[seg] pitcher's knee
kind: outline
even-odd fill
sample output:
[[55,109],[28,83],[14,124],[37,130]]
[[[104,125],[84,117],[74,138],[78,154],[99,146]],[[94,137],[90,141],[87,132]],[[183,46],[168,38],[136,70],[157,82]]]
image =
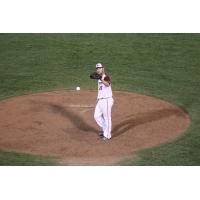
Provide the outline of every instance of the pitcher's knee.
[[105,121],[111,122],[111,117],[104,117]]
[[94,115],[94,119],[97,121],[100,117],[99,115],[95,114]]

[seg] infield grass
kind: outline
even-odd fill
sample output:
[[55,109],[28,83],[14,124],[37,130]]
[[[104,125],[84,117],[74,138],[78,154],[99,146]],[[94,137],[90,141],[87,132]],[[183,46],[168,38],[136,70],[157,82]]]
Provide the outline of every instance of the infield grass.
[[[95,63],[100,62],[105,64],[106,68],[112,79],[112,86],[113,90],[121,90],[135,92],[160,98],[174,103],[183,108],[189,113],[192,123],[188,130],[180,137],[176,140],[153,148],[140,151],[137,154],[137,159],[131,159],[118,165],[200,165],[200,57],[200,34],[0,34],[0,99],[4,99],[13,96],[38,92],[65,89],[74,89],[77,85],[84,89],[96,89],[96,84],[92,84],[88,76],[94,69]],[[7,164],[12,165],[12,159],[15,166],[15,154],[0,151],[0,165]],[[26,157],[26,155],[18,156],[17,165],[21,163],[31,165],[30,157],[34,163],[34,156]]]
[[27,154],[12,152],[0,151],[0,165],[3,166],[47,166],[58,165],[58,160],[54,158],[48,157],[39,156],[35,156]]

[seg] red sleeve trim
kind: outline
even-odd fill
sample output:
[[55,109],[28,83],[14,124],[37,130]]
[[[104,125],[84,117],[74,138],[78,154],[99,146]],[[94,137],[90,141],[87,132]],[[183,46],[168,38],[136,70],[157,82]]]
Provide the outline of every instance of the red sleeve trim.
[[107,74],[104,78],[104,81],[110,82],[110,78]]

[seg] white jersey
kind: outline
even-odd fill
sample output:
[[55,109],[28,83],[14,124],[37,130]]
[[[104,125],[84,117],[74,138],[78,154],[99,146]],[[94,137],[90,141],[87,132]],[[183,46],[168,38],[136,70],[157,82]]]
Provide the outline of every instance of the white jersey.
[[107,74],[103,74],[102,79],[108,82],[109,84],[109,86],[105,86],[100,79],[99,81],[98,79],[98,96],[97,98],[99,99],[104,98],[108,98],[112,97],[112,90],[110,80],[110,78]]

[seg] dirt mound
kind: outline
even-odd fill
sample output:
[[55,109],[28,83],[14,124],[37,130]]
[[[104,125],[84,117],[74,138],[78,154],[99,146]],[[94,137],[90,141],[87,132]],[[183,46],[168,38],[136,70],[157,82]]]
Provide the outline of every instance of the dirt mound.
[[77,165],[110,165],[129,157],[134,151],[145,148],[154,146],[175,139],[188,128],[190,121],[189,116],[181,109],[169,103],[156,98],[141,95],[133,93],[114,91],[114,103],[112,115],[113,126],[112,133],[112,139],[107,141],[98,140],[97,136],[99,129],[93,118],[93,114],[97,95],[96,91],[57,91],[53,92],[42,93],[18,97],[0,101],[0,149],[42,155],[54,156],[60,158],[62,164]]

